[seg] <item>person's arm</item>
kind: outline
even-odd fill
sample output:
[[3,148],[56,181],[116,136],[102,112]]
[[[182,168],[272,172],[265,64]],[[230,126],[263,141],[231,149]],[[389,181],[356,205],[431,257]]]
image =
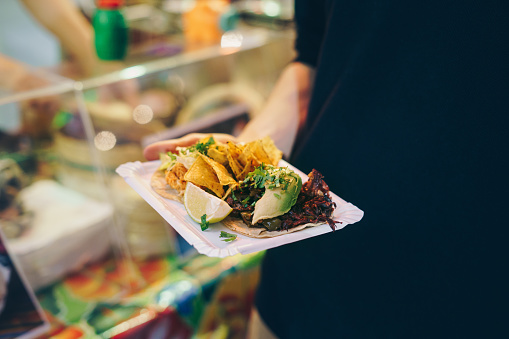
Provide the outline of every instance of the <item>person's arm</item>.
[[[297,29],[297,38],[295,44],[295,48],[297,52],[297,58],[283,70],[263,110],[249,122],[236,140],[241,141],[248,141],[268,136],[272,137],[278,147],[288,156],[292,148],[299,129],[303,127],[307,114],[308,105],[314,81],[314,65],[316,65],[325,28],[325,12],[322,2],[314,2],[307,0],[296,0],[295,17]],[[181,143],[185,146],[203,136],[193,134],[192,136],[160,142],[149,146],[145,150],[144,155],[150,161],[158,158],[158,151],[172,150]]]
[[83,76],[88,76],[92,74],[97,60],[93,46],[93,29],[86,19],[72,1],[68,0],[21,0],[25,6],[38,22],[55,35],[59,40],[63,47],[79,65]]
[[14,90],[17,84],[26,74],[27,70],[25,65],[15,60],[0,54],[0,74],[3,76],[0,76],[0,88],[10,90]]
[[[304,122],[307,111],[307,106],[312,85],[314,72],[312,68],[301,63],[294,62],[288,65],[284,70],[274,88],[264,109],[255,117],[249,123],[237,138],[223,134],[214,134],[216,140],[224,142],[229,140],[234,141],[249,141],[261,138],[268,135],[274,140],[276,144],[285,154],[289,154],[299,127]],[[192,133],[181,138],[158,142],[147,146],[144,150],[144,155],[147,160],[155,160],[159,158],[159,153],[174,151],[178,145],[182,147],[192,145],[207,135],[206,134]]]
[[261,112],[251,120],[238,137],[238,141],[249,141],[261,138],[268,135],[273,139],[278,148],[282,150],[285,155],[289,155],[298,132],[302,128],[306,118],[308,105],[314,78],[314,69],[306,64],[298,62],[293,62],[284,69],[272,91],[265,106]]

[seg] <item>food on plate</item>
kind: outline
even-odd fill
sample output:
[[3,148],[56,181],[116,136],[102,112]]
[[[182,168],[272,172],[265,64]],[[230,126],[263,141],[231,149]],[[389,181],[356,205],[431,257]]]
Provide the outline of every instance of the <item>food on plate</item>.
[[181,201],[186,187],[186,183],[190,182],[221,198],[225,198],[228,192],[233,188],[237,186],[239,181],[244,179],[247,174],[262,163],[276,165],[282,159],[282,152],[277,149],[272,140],[268,137],[242,145],[229,142],[225,144],[216,142],[212,136],[201,140],[196,144],[189,147],[177,147],[177,154],[169,153],[160,155],[161,164],[151,179],[151,184],[154,190],[163,197]]
[[337,227],[332,219],[333,211],[336,206],[330,196],[329,189],[322,176],[318,171],[314,170],[309,174],[309,180],[301,185],[300,180],[295,178],[295,173],[288,169],[278,170],[284,173],[277,175],[271,174],[275,170],[269,166],[260,166],[227,198],[227,202],[233,209],[231,217],[224,220],[224,224],[229,228],[239,233],[256,238],[268,238],[302,230],[302,229],[328,223],[333,230]]
[[202,224],[202,229],[206,227],[206,223],[214,223],[222,220],[231,213],[232,209],[225,201],[220,199],[213,195],[208,193],[191,183],[187,183],[184,198],[184,206],[189,216],[195,221]]
[[237,144],[230,142],[223,144],[215,141],[212,136],[201,140],[193,146],[177,148],[177,153],[160,154],[161,164],[152,177],[151,184],[154,190],[163,197],[183,202],[190,217],[195,221],[201,224],[202,230],[208,228],[208,224],[222,220],[224,225],[232,230],[247,236],[257,238],[273,237],[326,223],[335,231],[335,221],[331,220],[335,205],[330,196],[328,187],[320,173],[314,169],[309,175],[309,180],[303,184],[300,176],[288,167],[278,167],[282,154],[269,137],[244,144]]

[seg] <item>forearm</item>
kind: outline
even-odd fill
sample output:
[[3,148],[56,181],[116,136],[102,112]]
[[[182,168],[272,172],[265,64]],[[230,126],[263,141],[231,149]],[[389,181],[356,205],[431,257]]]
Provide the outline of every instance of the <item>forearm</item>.
[[27,72],[26,66],[23,64],[17,61],[2,55],[0,55],[0,88],[8,90],[14,90],[17,83]]
[[290,154],[297,133],[304,123],[307,113],[307,109],[314,78],[314,69],[304,64],[295,62],[288,65],[283,71],[272,91],[263,110],[250,121],[238,138],[241,141],[248,141],[264,137],[268,135],[273,139],[276,144],[286,155]]
[[23,3],[36,19],[40,23],[55,35],[59,40],[63,47],[79,64],[83,75],[91,75],[97,59],[93,47],[93,32],[92,28],[76,6],[69,0],[23,0]]

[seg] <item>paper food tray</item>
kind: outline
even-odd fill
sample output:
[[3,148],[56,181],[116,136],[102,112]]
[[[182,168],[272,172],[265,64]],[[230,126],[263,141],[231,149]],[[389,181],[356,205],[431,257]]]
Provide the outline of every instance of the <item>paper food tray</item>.
[[[160,165],[160,160],[148,162],[130,162],[119,166],[116,171],[133,189],[165,219],[180,235],[200,253],[212,257],[225,257],[238,254],[247,254],[276,247],[333,231],[328,224],[307,228],[300,231],[271,238],[251,238],[237,233],[237,240],[230,242],[225,242],[219,236],[221,231],[233,232],[220,222],[213,224],[205,231],[201,231],[201,226],[189,217],[182,203],[164,198],[159,195],[151,188],[150,181],[153,174]],[[361,220],[363,216],[363,211],[340,198],[331,192],[332,199],[336,204],[333,219],[342,222],[337,224],[337,230]],[[309,177],[285,161],[281,161],[280,166],[287,166],[301,176],[304,183]]]

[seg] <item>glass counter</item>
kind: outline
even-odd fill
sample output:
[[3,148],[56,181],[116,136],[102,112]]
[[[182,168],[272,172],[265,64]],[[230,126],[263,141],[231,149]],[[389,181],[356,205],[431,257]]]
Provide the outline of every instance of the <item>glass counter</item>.
[[[212,287],[218,285],[224,276],[247,267],[254,268],[261,256],[220,260],[198,256],[147,203],[142,200],[114,171],[121,163],[143,160],[142,149],[150,143],[195,132],[217,132],[238,134],[249,120],[260,111],[281,70],[293,57],[293,31],[275,31],[262,28],[245,27],[223,34],[220,43],[140,62],[140,57],[102,69],[96,76],[79,80],[71,80],[51,72],[35,71],[47,82],[31,91],[0,94],[0,113],[2,121],[9,113],[15,117],[16,128],[1,131],[0,148],[1,175],[0,221],[2,229],[30,284],[37,292],[50,319],[63,333],[79,326],[79,331],[112,336],[123,327],[112,320],[105,326],[106,309],[111,309],[124,319],[173,319],[174,312],[167,309],[170,304],[191,331],[208,332],[219,329],[222,320],[214,317],[216,307],[223,307],[220,298],[227,298],[232,287],[223,288],[215,298]],[[236,297],[243,307],[251,303],[258,274],[250,271],[249,276],[232,276]],[[75,306],[73,313],[63,315],[61,306],[68,303]],[[191,313],[187,302],[202,302],[201,306],[194,305]],[[168,299],[170,295],[179,296],[178,300]],[[213,298],[214,306],[206,305]],[[234,281],[242,281],[242,287]]]

